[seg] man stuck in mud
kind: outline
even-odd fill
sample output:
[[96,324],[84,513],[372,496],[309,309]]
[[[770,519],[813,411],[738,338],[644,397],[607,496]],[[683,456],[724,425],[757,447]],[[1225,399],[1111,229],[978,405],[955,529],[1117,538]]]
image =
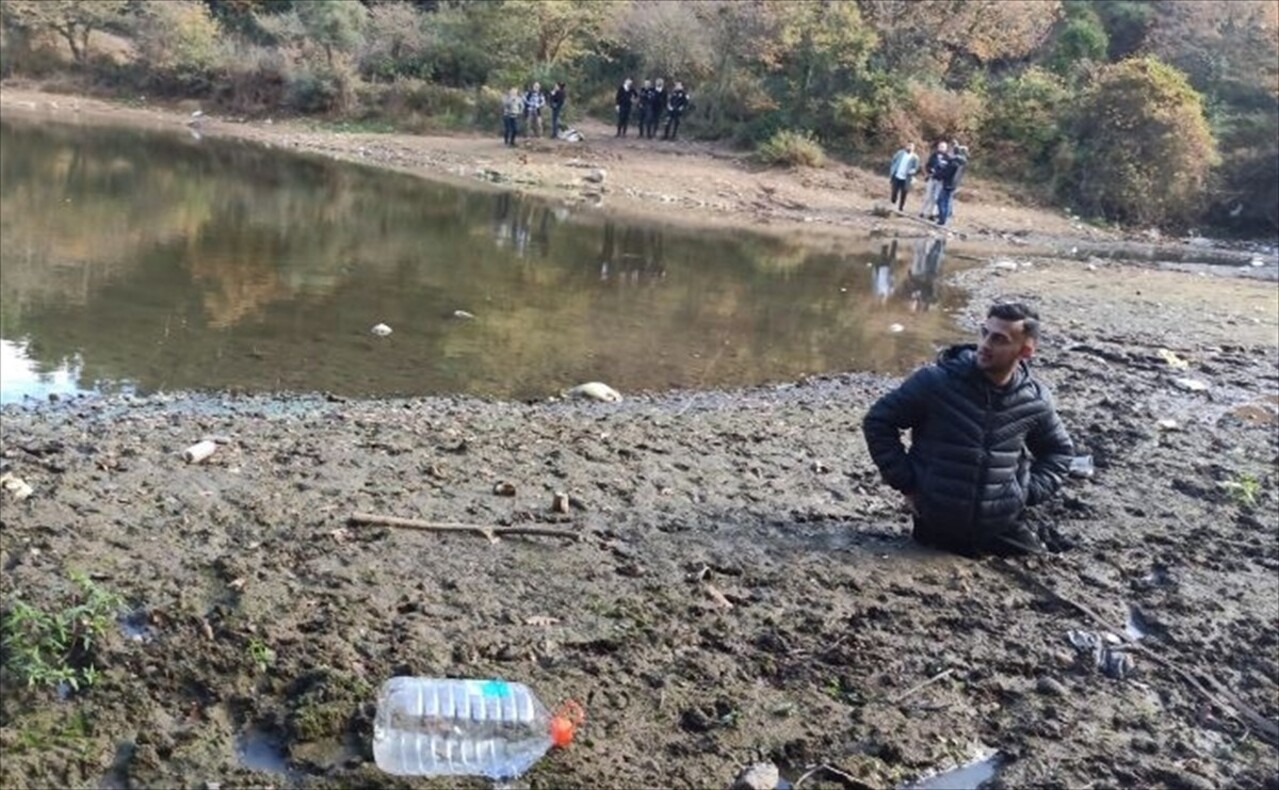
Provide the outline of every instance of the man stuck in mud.
[[[1024,523],[1025,509],[1045,501],[1057,491],[1069,469],[1073,447],[1045,386],[1033,378],[1027,364],[1035,349],[1039,334],[1038,313],[1021,303],[992,305],[980,332],[980,343],[951,346],[940,354],[936,363],[916,371],[901,386],[879,399],[865,415],[863,428],[870,454],[887,484],[904,494],[914,515],[913,538],[919,543],[970,556],[988,552],[1003,555],[1044,551],[1041,541]],[[901,431],[911,431],[911,449],[903,447]]]

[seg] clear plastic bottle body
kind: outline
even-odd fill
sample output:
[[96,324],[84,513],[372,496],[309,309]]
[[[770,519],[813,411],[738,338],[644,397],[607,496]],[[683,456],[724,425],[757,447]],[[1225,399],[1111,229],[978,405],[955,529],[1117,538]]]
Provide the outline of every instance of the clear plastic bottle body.
[[497,680],[448,679],[397,676],[385,682],[379,693],[374,729],[373,748],[376,765],[387,773],[404,776],[451,776],[474,775],[498,779],[516,777],[528,769],[552,747],[549,712],[525,685]]

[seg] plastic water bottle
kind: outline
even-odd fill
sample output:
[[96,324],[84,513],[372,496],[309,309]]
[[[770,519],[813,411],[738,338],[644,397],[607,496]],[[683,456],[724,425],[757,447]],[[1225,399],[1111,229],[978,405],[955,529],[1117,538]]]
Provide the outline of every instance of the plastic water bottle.
[[373,748],[376,765],[387,773],[404,776],[483,776],[493,779],[512,779],[527,770],[553,746],[566,747],[585,717],[580,705],[570,700],[553,716],[525,685],[501,680],[448,679],[415,677],[395,677],[385,682],[380,689],[374,726]]

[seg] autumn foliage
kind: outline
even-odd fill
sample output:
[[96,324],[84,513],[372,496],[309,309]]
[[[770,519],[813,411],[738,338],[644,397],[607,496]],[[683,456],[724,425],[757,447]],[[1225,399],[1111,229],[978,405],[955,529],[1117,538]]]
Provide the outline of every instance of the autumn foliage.
[[1105,68],[1080,104],[1072,128],[1075,153],[1060,188],[1063,194],[1088,214],[1141,224],[1190,220],[1202,210],[1211,171],[1219,160],[1200,98],[1181,73],[1154,58],[1130,59]]
[[[82,79],[84,88],[194,100],[241,115],[317,114],[412,131],[459,128],[494,130],[499,96],[511,87],[562,80],[569,84],[568,119],[586,113],[608,119],[621,77],[683,79],[694,100],[684,124],[689,136],[727,140],[751,147],[804,140],[829,153],[874,167],[906,140],[926,148],[939,139],[958,139],[970,146],[972,173],[1013,180],[1043,199],[1057,200],[1099,219],[1140,224],[1216,226],[1253,235],[1279,231],[1279,3],[1274,0],[542,0],[0,0],[0,72],[25,76],[48,74],[51,52],[61,53],[61,81]],[[130,57],[103,58],[100,45],[109,38]]]

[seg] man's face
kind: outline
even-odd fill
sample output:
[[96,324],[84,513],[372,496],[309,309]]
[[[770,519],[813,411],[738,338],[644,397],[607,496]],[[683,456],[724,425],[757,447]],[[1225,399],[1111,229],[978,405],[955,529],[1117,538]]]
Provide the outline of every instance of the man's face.
[[939,142],[937,146],[938,152],[945,154],[948,150],[948,145],[944,142]]
[[1025,335],[1023,321],[1011,321],[989,316],[980,330],[980,339],[977,350],[977,366],[984,372],[1001,375],[1011,371],[1019,360],[1029,358],[1034,352],[1034,341]]

